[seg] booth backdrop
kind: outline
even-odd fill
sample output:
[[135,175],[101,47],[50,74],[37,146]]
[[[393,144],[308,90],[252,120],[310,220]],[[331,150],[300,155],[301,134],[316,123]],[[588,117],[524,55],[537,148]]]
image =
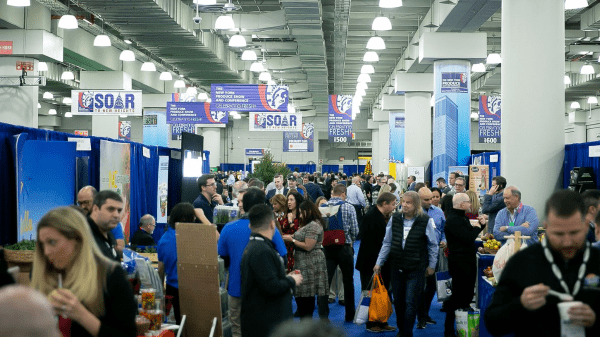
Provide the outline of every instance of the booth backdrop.
[[569,186],[570,176],[570,171],[575,167],[592,167],[596,175],[595,180],[597,189],[600,188],[600,178],[597,176],[600,169],[600,157],[589,157],[589,150],[590,146],[596,146],[600,145],[600,141],[599,141],[585,143],[571,144],[565,146],[564,168],[563,173],[563,187],[566,188]]

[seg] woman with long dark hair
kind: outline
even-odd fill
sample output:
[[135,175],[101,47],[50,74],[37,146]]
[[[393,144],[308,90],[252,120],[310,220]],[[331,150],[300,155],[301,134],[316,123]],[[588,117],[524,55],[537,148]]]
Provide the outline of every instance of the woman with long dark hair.
[[[286,234],[291,235],[295,234],[299,227],[299,215],[300,213],[299,206],[304,200],[303,196],[295,190],[289,190],[287,197],[287,207],[288,211],[287,216],[282,219],[281,226],[282,234]],[[294,245],[290,242],[286,242],[287,254],[287,263],[286,268],[289,273],[294,269]]]
[[327,296],[328,292],[328,283],[326,261],[322,246],[324,226],[320,211],[315,204],[310,201],[305,201],[300,204],[299,208],[300,228],[293,236],[288,234],[283,236],[284,241],[295,245],[295,269],[300,271],[303,277],[303,281],[302,285],[296,287],[295,295],[298,308],[298,312],[301,318],[312,317],[315,306],[315,296]]

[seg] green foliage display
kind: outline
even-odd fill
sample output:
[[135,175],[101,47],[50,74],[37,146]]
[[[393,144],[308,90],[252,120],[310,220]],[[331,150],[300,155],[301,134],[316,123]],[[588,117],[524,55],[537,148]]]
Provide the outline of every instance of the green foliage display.
[[15,244],[5,247],[5,249],[12,250],[34,250],[36,245],[36,241],[34,240],[24,240]]
[[278,174],[283,175],[285,181],[287,175],[292,171],[283,163],[274,163],[272,153],[267,149],[264,154],[259,163],[255,167],[254,172],[248,176],[251,178],[257,178],[264,182],[265,186],[266,185],[273,181],[274,176]]

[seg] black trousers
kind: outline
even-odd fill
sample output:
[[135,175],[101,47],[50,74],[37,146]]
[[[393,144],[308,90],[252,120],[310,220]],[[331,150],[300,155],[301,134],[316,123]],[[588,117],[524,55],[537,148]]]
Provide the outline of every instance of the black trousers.
[[352,245],[347,244],[342,246],[329,246],[324,248],[327,266],[328,276],[328,285],[330,286],[337,267],[339,266],[342,274],[344,288],[345,310],[345,321],[351,321],[354,319],[355,311],[354,278],[354,257]]
[[453,334],[454,332],[455,310],[469,307],[473,297],[477,271],[476,262],[476,257],[470,258],[471,257],[457,260],[455,259],[448,259],[448,264],[450,276],[452,277],[452,296],[446,301],[444,305],[447,310],[445,322],[445,334]]
[[420,322],[430,318],[429,312],[433,298],[436,292],[436,280],[435,275],[436,274],[426,277],[425,284],[425,289],[422,296],[418,307],[417,316],[417,320]]
[[315,296],[311,296],[313,297],[295,297],[296,302],[298,310],[298,314],[300,315],[300,318],[312,318],[315,307]]
[[176,321],[178,325],[181,323],[181,317],[180,308],[179,293],[178,288],[173,287],[167,284],[166,289],[166,295],[173,296],[172,303],[172,309],[174,310],[174,314]]

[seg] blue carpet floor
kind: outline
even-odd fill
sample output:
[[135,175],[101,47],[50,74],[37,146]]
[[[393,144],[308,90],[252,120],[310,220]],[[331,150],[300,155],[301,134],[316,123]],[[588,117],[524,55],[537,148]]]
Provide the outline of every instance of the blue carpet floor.
[[[357,337],[362,336],[394,336],[398,333],[398,329],[394,332],[378,333],[374,333],[366,331],[365,325],[357,325],[353,323],[344,322],[345,312],[344,306],[340,305],[336,302],[329,304],[330,312],[329,317],[331,324],[339,328],[345,332],[347,336]],[[426,336],[431,337],[444,335],[444,325],[445,313],[440,312],[441,304],[437,302],[437,297],[434,297],[429,314],[431,318],[438,323],[434,325],[427,325],[426,329],[416,329],[416,324],[415,322],[414,337],[422,337]],[[360,298],[360,291],[361,287],[359,274],[356,269],[354,275],[355,299],[357,303]],[[392,326],[397,327],[396,322],[396,316],[394,312],[388,322]],[[355,259],[358,252],[360,241],[354,243]],[[318,319],[316,308],[313,319]],[[293,301],[293,310],[296,311],[296,305]]]

